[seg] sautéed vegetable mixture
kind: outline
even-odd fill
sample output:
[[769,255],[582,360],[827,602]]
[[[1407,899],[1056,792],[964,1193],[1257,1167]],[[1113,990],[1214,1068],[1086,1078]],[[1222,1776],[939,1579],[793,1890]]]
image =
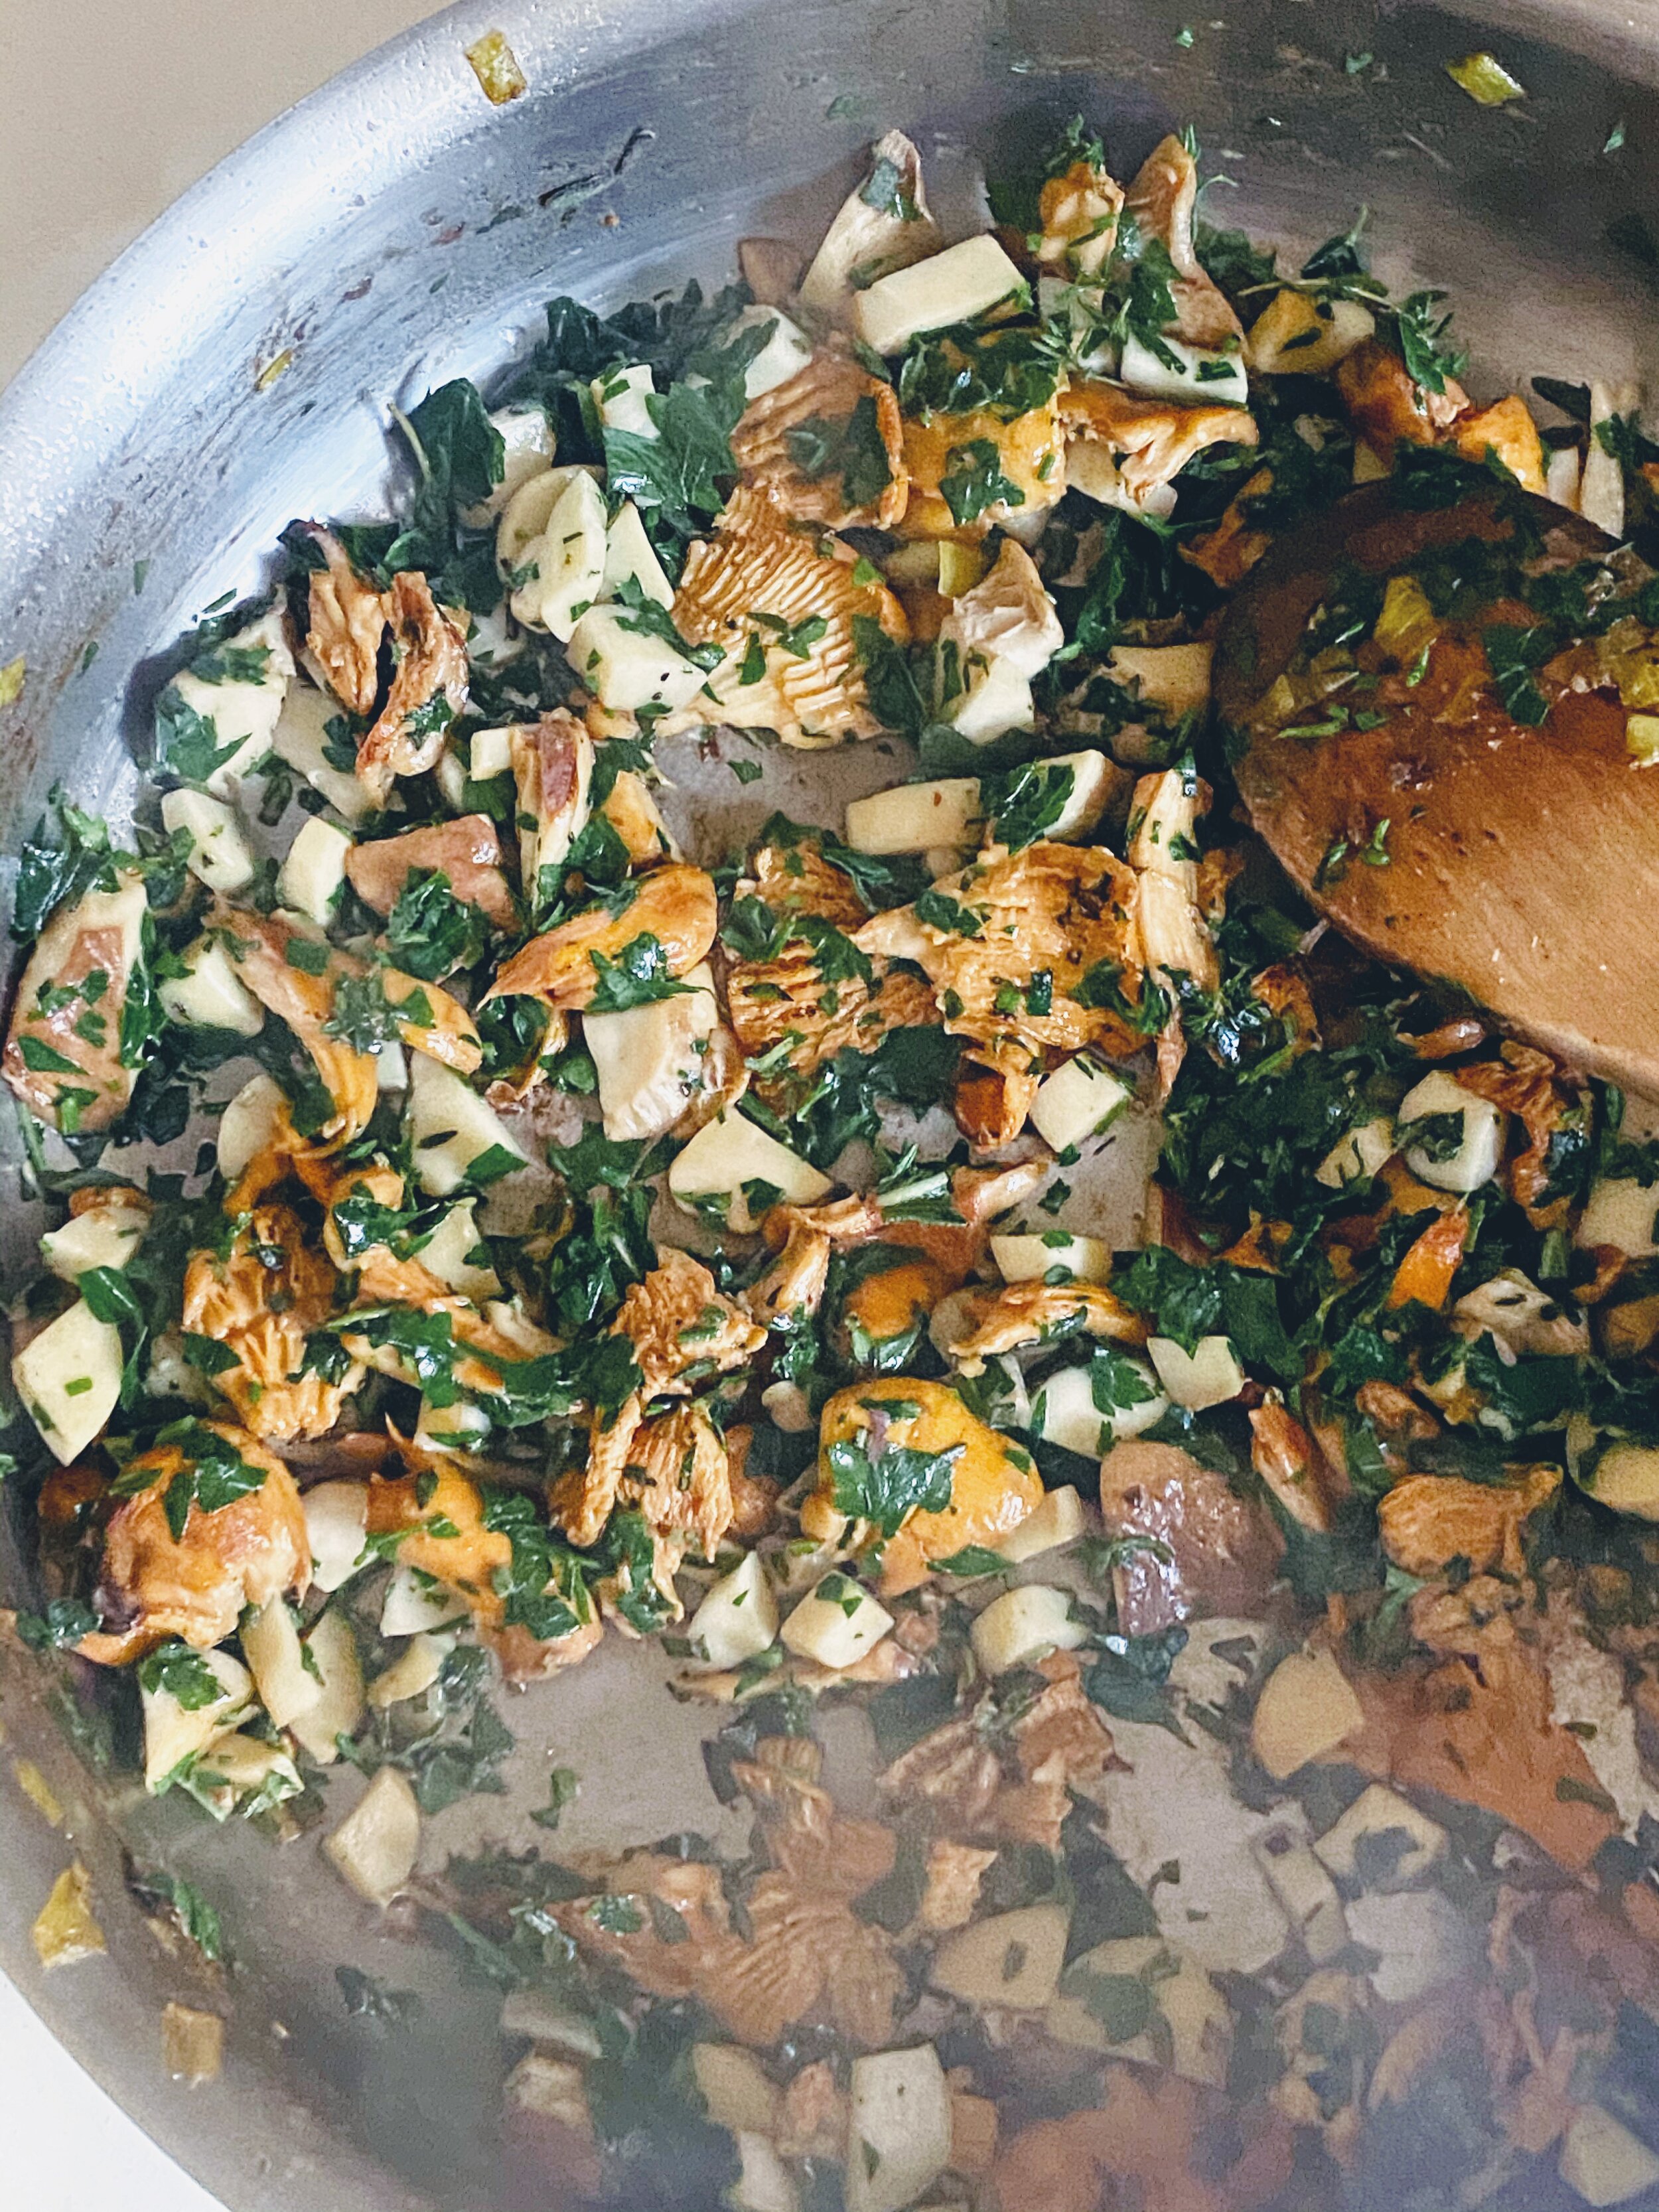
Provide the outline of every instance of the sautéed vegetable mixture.
[[[1629,1133],[1621,1101],[1425,981],[1369,963],[1322,923],[1247,834],[1210,704],[1211,650],[1229,597],[1291,527],[1371,480],[1420,508],[1522,487],[1601,525],[1621,550],[1562,572],[1512,545],[1502,587],[1527,618],[1470,632],[1496,556],[1455,544],[1323,606],[1262,711],[1282,734],[1367,729],[1412,695],[1538,723],[1567,689],[1659,707],[1659,586],[1641,557],[1659,473],[1630,394],[1552,383],[1477,405],[1440,296],[1389,297],[1357,226],[1294,269],[1199,216],[1196,149],[1170,137],[1124,182],[1080,123],[1031,175],[994,181],[984,231],[947,243],[908,139],[885,137],[816,252],[745,240],[740,284],[598,314],[568,297],[489,397],[458,380],[395,419],[414,489],[392,522],[295,521],[267,597],[204,619],[156,701],[149,784],[126,841],[63,798],[23,853],[15,930],[29,951],[3,1057],[53,1225],[14,1310],[13,1480],[38,1495],[40,1593],[15,1629],[100,1711],[141,1707],[143,1785],[332,1862],[343,1917],[384,1913],[501,1988],[502,2203],[786,2212],[1246,2212],[1659,2203],[1659,1150]],[[625,1638],[649,1687],[705,1715],[711,1831],[561,1850],[581,1755],[496,1850],[458,1854],[445,1817],[556,1719],[572,1669]],[[888,786],[802,821],[765,808],[786,749],[872,748]],[[1158,1117],[1138,1243],[1103,1227],[1103,1180]],[[741,836],[676,811],[675,763],[726,777]],[[1386,870],[1396,791],[1322,866]],[[345,2002],[396,2028],[403,1996],[343,1968]],[[842,1787],[820,1730],[857,1726],[866,1771]],[[162,1902],[215,1949],[218,1917],[182,1882]]]

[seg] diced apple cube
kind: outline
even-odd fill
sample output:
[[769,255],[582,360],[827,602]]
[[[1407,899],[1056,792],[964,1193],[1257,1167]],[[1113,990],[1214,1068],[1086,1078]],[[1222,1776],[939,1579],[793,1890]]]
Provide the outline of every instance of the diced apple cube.
[[434,1631],[466,1618],[471,1609],[465,1597],[419,1571],[399,1563],[394,1569],[383,1598],[379,1628],[383,1638],[396,1638]]
[[[1388,1842],[1387,1877],[1380,1881],[1373,1875],[1367,1887],[1401,1887],[1420,1877],[1442,1856],[1449,1842],[1446,1831],[1397,1792],[1379,1783],[1369,1785],[1333,1826],[1315,1841],[1312,1849],[1332,1874],[1345,1881],[1358,1881],[1364,1856],[1373,1870]],[[1364,1850],[1367,1838],[1376,1839],[1370,1851]]]
[[1230,1340],[1222,1334],[1201,1337],[1191,1354],[1172,1339],[1156,1337],[1148,1340],[1146,1350],[1165,1394],[1174,1403],[1192,1411],[1200,1411],[1237,1398],[1249,1380]]
[[1091,1137],[1100,1134],[1133,1099],[1133,1085],[1103,1065],[1080,1055],[1063,1064],[1040,1084],[1031,1111],[1031,1125],[1056,1153],[1063,1154],[1079,1147]]
[[1017,266],[994,237],[988,234],[964,240],[928,258],[879,277],[855,297],[853,311],[856,335],[876,352],[888,356],[904,351],[914,337],[924,332],[967,322],[1012,296],[1024,292],[1024,283]]
[[422,1631],[407,1640],[388,1666],[367,1684],[366,1700],[370,1708],[379,1712],[423,1695],[439,1680],[445,1661],[454,1646],[455,1638]]
[[[1414,1176],[1436,1188],[1464,1195],[1481,1188],[1496,1176],[1503,1156],[1506,1118],[1493,1103],[1465,1089],[1443,1070],[1435,1070],[1407,1092],[1397,1110],[1396,1127],[1406,1139],[1405,1162]],[[1442,1146],[1409,1141],[1411,1123],[1453,1116],[1461,1118],[1460,1140],[1449,1156],[1441,1156]]]
[[229,799],[239,779],[247,775],[270,750],[295,667],[285,635],[281,610],[276,607],[225,641],[225,653],[260,658],[243,664],[257,666],[260,673],[252,679],[215,681],[186,671],[175,677],[161,695],[157,715],[164,726],[173,701],[212,724],[215,753],[226,755],[203,781],[214,797]]
[[162,1681],[152,1689],[140,1686],[144,1737],[144,1778],[146,1789],[154,1795],[182,1765],[203,1753],[216,1739],[232,1731],[253,1702],[253,1683],[248,1670],[229,1653],[213,1649],[199,1655],[203,1665],[220,1685],[219,1694],[205,1703],[185,1705]]
[[846,841],[854,850],[874,855],[922,854],[934,848],[975,847],[981,826],[978,778],[949,778],[902,786],[848,802],[846,811]]
[[353,1735],[363,1716],[364,1697],[361,1662],[355,1635],[344,1614],[331,1607],[321,1613],[304,1638],[311,1663],[321,1678],[322,1693],[319,1702],[295,1718],[291,1732],[312,1760],[319,1765],[332,1765],[339,1758],[338,1739]]
[[257,1155],[275,1141],[286,1119],[289,1100],[272,1077],[262,1073],[251,1079],[229,1101],[220,1117],[216,1141],[216,1163],[227,1182],[234,1185]]
[[1134,392],[1153,398],[1168,398],[1183,404],[1228,404],[1243,406],[1249,399],[1248,381],[1243,355],[1236,349],[1229,354],[1193,346],[1176,337],[1160,337],[1156,347],[1132,333],[1126,337],[1120,358],[1119,380]]
[[646,403],[655,391],[653,373],[648,365],[641,364],[611,371],[592,380],[590,390],[603,427],[655,441],[660,434]]
[[833,1185],[826,1176],[736,1109],[730,1109],[697,1131],[671,1164],[667,1178],[670,1194],[685,1211],[699,1213],[716,1212],[729,1228],[740,1234],[752,1232],[758,1221],[751,1200],[762,1200],[761,1211],[778,1201],[808,1206],[826,1195]]
[[1055,756],[1042,764],[1049,769],[1070,769],[1073,780],[1071,788],[1057,817],[1043,834],[1052,842],[1080,842],[1091,836],[1119,793],[1125,790],[1130,780],[1127,771],[1099,750],[1085,750]]
[[114,1325],[98,1320],[83,1297],[52,1322],[13,1357],[10,1373],[19,1397],[55,1458],[68,1466],[94,1443],[114,1413],[119,1396],[124,1357],[120,1331]]
[[1656,1216],[1659,1214],[1659,1184],[1648,1185],[1635,1177],[1599,1178],[1593,1184],[1574,1240],[1582,1249],[1608,1246],[1632,1259],[1659,1257],[1659,1241],[1656,1241]]
[[1061,1589],[1033,1583],[1010,1589],[991,1602],[974,1620],[969,1636],[975,1656],[987,1674],[1000,1674],[1029,1664],[1048,1651],[1076,1649],[1089,1638],[1087,1625],[1070,1618],[1071,1594]]
[[1112,1261],[1111,1247],[1102,1240],[1059,1231],[991,1237],[991,1254],[1005,1282],[1042,1281],[1057,1269],[1068,1279],[1103,1284],[1109,1279]]
[[1342,1951],[1350,1939],[1342,1903],[1328,1868],[1310,1849],[1295,1821],[1287,1818],[1262,1832],[1252,1846],[1269,1885],[1311,1960],[1316,1964],[1327,1963]]
[[703,672],[672,646],[641,628],[638,617],[620,608],[595,605],[577,621],[568,637],[567,659],[578,678],[610,711],[637,713],[641,708],[683,708],[695,696],[706,680]]
[[1322,1650],[1293,1653],[1280,1662],[1262,1686],[1252,1724],[1252,1747],[1260,1763],[1275,1780],[1285,1780],[1310,1761],[1333,1751],[1363,1726],[1364,1716],[1358,1698],[1332,1655]]
[[688,1635],[697,1663],[714,1671],[729,1671],[770,1648],[779,1633],[779,1614],[775,1597],[760,1553],[750,1551],[736,1568],[718,1578],[708,1589],[691,1621]]
[[1139,696],[1175,720],[1207,706],[1210,696],[1212,645],[1206,642],[1162,647],[1113,647],[1108,656],[1109,672],[1118,682],[1138,684]]
[[222,943],[215,936],[198,938],[182,955],[189,970],[184,976],[162,978],[157,989],[161,1006],[167,1018],[185,1026],[222,1030],[247,1037],[259,1033],[264,1024],[264,1010],[240,979]]
[[398,1768],[385,1765],[378,1770],[356,1808],[324,1842],[324,1850],[349,1887],[368,1903],[387,1905],[412,1874],[419,1854],[421,1827],[419,1808],[408,1777]]
[[1315,1180],[1328,1188],[1340,1188],[1350,1182],[1371,1180],[1395,1150],[1395,1124],[1389,1116],[1379,1116],[1347,1131],[1314,1170]]
[[354,842],[344,831],[319,817],[310,817],[300,829],[283,863],[277,879],[277,895],[283,905],[306,916],[321,927],[331,921]]
[[328,1594],[340,1589],[368,1561],[365,1556],[368,1494],[365,1483],[337,1479],[316,1485],[304,1493],[302,1501],[312,1559],[312,1586]]
[[1326,374],[1375,331],[1375,318],[1359,301],[1352,300],[1318,300],[1289,287],[1278,292],[1249,329],[1246,352],[1251,370],[1259,374]]
[[951,2145],[951,2100],[950,2086],[932,2044],[856,2057],[851,2066],[849,2131],[845,2175],[846,2212],[896,2212],[913,2204],[949,2165]]
[[[418,1255],[421,1264],[452,1291],[477,1304],[501,1296],[502,1284],[489,1261],[476,1218],[477,1200],[468,1197],[447,1211]],[[485,1255],[477,1259],[470,1255],[481,1252]]]
[[892,1626],[892,1616],[850,1576],[836,1571],[825,1575],[782,1624],[781,1639],[793,1654],[836,1672],[852,1665],[872,1651]]
[[970,674],[968,690],[950,707],[948,719],[958,735],[975,745],[988,745],[1014,732],[1029,732],[1036,727],[1036,709],[1030,679],[1006,660],[994,659]]
[[608,526],[602,588],[605,598],[613,597],[623,583],[631,580],[638,584],[646,599],[666,609],[672,607],[675,592],[646,530],[639,511],[632,501],[623,501]]
[[328,750],[334,738],[343,737],[347,747],[351,744],[343,709],[329,695],[310,684],[295,683],[290,689],[272,737],[271,748],[280,758],[302,775],[349,824],[359,822],[374,809],[370,795],[349,767],[341,767]]
[[1621,2204],[1638,2197],[1645,2198],[1659,2182],[1659,2154],[1601,2106],[1588,2104],[1578,2106],[1567,2124],[1559,2154],[1559,2169],[1562,2180],[1590,2207],[1603,2208]]
[[573,471],[552,507],[542,533],[526,544],[514,574],[523,578],[511,595],[514,615],[526,626],[542,628],[562,641],[568,641],[582,612],[598,600],[602,593],[607,544],[605,498],[593,478],[584,471]]
[[1021,1564],[1046,1552],[1073,1542],[1085,1532],[1087,1523],[1081,1496],[1073,1486],[1066,1486],[1047,1492],[1034,1510],[1007,1535],[999,1539],[996,1548],[1000,1556],[1012,1565]]
[[250,1611],[243,1619],[240,1632],[243,1650],[262,1704],[276,1728],[286,1728],[296,1717],[311,1710],[321,1700],[321,1680],[307,1668],[299,1632],[286,1602],[279,1596],[262,1607]]
[[1028,2010],[1042,2010],[1054,1999],[1062,1968],[1070,1923],[1068,1909],[1056,1902],[1043,1902],[995,1915],[946,1937],[935,1954],[929,1976],[933,1985],[982,2010],[1000,2007]]
[[187,869],[210,890],[230,896],[246,887],[254,876],[254,860],[234,806],[206,792],[180,787],[166,793],[161,800],[162,824],[170,836],[185,830],[191,841],[186,860]]
[[74,1283],[81,1274],[93,1268],[123,1269],[136,1254],[146,1234],[151,1219],[147,1209],[111,1203],[95,1207],[70,1218],[62,1228],[44,1233],[40,1239],[40,1257],[50,1272],[66,1282]]
[[1060,1368],[1047,1376],[1033,1395],[1032,1424],[1044,1440],[1088,1457],[1099,1457],[1114,1443],[1135,1436],[1155,1425],[1168,1409],[1169,1402],[1153,1372],[1145,1363],[1121,1356],[1123,1364],[1133,1370],[1146,1394],[1132,1405],[1103,1407],[1096,1402],[1091,1365]]
[[411,1072],[409,1115],[416,1180],[429,1195],[448,1195],[477,1171],[527,1164],[529,1158],[484,1099],[454,1073],[426,1054],[416,1054]]

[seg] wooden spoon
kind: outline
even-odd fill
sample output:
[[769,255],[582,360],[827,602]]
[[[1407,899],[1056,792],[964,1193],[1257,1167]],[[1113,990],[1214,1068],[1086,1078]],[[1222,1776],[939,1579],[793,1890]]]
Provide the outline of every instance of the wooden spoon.
[[[1504,489],[1431,511],[1401,511],[1389,484],[1355,493],[1309,527],[1284,539],[1255,569],[1228,611],[1215,653],[1215,696],[1235,748],[1238,786],[1254,824],[1291,877],[1343,933],[1384,962],[1457,984],[1505,1026],[1583,1071],[1659,1099],[1659,781],[1634,769],[1626,746],[1626,710],[1613,689],[1573,691],[1541,678],[1550,711],[1540,727],[1522,726],[1504,708],[1479,637],[1484,623],[1533,623],[1538,617],[1511,599],[1442,627],[1414,687],[1396,670],[1368,696],[1349,694],[1348,726],[1316,736],[1280,734],[1285,698],[1267,701],[1316,611],[1356,569],[1387,576],[1431,550],[1479,538],[1497,548],[1529,527],[1542,535],[1545,565],[1562,567],[1613,550],[1601,532],[1541,498]],[[1333,718],[1317,703],[1288,719],[1304,732]]]

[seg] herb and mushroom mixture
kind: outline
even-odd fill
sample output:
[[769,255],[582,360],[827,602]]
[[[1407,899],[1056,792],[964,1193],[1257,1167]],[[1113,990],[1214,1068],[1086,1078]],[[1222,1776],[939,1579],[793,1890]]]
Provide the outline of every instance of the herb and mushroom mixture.
[[[128,845],[64,799],[22,855],[15,931],[31,947],[3,1060],[56,1224],[14,1309],[13,1480],[38,1488],[41,1607],[16,1626],[102,1715],[141,1705],[143,1784],[327,1856],[353,1893],[502,1989],[504,2202],[811,2212],[1240,2212],[1271,2206],[1651,2203],[1659,2186],[1658,1149],[1627,1133],[1621,1101],[1429,984],[1370,963],[1316,919],[1245,833],[1209,702],[1210,649],[1227,597],[1288,526],[1390,472],[1419,507],[1518,483],[1639,541],[1656,462],[1626,395],[1540,382],[1554,428],[1515,395],[1477,407],[1437,295],[1390,300],[1352,232],[1284,276],[1271,254],[1198,218],[1195,149],[1167,138],[1125,185],[1077,125],[1043,170],[993,189],[994,228],[947,245],[908,140],[885,137],[815,254],[747,240],[741,286],[597,315],[568,298],[496,392],[452,382],[397,419],[415,489],[394,523],[295,522],[271,595],[204,620],[156,701],[152,783]],[[1405,700],[1536,722],[1567,692],[1659,705],[1652,586],[1629,550],[1566,571],[1460,542],[1328,602],[1261,711],[1286,739],[1359,731]],[[711,1830],[560,1852],[581,1749],[563,1741],[534,1822],[482,1857],[447,1851],[443,1816],[556,1717],[568,1675],[497,1715],[493,1692],[617,1659],[705,1717]],[[890,786],[805,822],[742,799],[784,748],[866,747]],[[1156,1115],[1162,1139],[1138,1241],[1102,1231],[1101,1175]],[[678,820],[674,764],[731,775],[741,834]],[[418,2001],[343,1967],[347,2007],[395,2030]],[[1382,805],[1327,869],[1388,870]],[[185,1933],[222,1932],[207,1900],[161,1881]],[[859,1728],[863,1778],[825,1759]]]

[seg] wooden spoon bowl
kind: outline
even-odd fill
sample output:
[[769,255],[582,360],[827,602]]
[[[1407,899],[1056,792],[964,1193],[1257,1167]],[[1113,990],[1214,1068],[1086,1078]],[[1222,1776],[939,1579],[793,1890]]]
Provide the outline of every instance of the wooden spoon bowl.
[[1634,768],[1626,744],[1627,710],[1613,689],[1571,690],[1539,676],[1549,709],[1538,726],[1523,726],[1505,709],[1480,640],[1485,623],[1535,623],[1538,616],[1511,599],[1444,623],[1415,672],[1392,671],[1338,715],[1319,705],[1287,717],[1273,686],[1291,666],[1311,619],[1361,577],[1387,578],[1429,556],[1457,560],[1457,548],[1499,550],[1524,532],[1540,567],[1565,568],[1614,550],[1601,531],[1540,498],[1502,488],[1430,510],[1403,508],[1387,484],[1366,488],[1273,549],[1231,604],[1217,644],[1214,688],[1250,820],[1288,873],[1344,933],[1383,962],[1456,985],[1510,1029],[1586,1073],[1659,1098],[1659,781]]

